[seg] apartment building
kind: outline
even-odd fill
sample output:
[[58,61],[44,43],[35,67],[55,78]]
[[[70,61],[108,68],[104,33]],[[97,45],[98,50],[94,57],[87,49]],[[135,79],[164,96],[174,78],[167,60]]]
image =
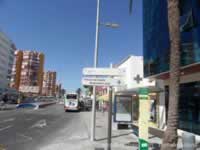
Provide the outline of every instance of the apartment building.
[[43,77],[44,63],[44,54],[39,52],[33,51],[27,51],[17,50],[15,54],[15,59],[14,64],[12,70],[11,87],[13,87],[20,91],[20,92],[27,93],[41,94],[42,92]]
[[56,90],[55,91],[56,97],[61,97],[62,84],[56,84]]
[[56,94],[56,72],[54,71],[46,71],[48,72],[44,72],[43,81],[43,87],[42,94],[46,96],[55,96]]
[[12,66],[14,58],[14,53],[16,49],[16,48],[13,42],[1,31],[0,32],[0,92],[3,92],[8,86],[10,82]]

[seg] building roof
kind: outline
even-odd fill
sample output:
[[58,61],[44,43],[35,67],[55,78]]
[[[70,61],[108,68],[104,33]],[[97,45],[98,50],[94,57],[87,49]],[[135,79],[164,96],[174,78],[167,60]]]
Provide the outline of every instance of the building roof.
[[130,55],[121,60],[121,62],[117,64],[114,64],[113,67],[116,68],[118,67],[130,59],[130,58],[135,57],[139,57],[143,58],[143,56]]

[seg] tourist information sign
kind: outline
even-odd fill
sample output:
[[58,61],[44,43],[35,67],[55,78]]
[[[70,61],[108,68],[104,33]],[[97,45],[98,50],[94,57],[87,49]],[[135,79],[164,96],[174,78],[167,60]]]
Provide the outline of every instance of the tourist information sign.
[[140,150],[148,150],[149,145],[148,142],[148,134],[149,122],[149,118],[150,114],[149,116],[150,105],[149,96],[149,92],[148,88],[140,88],[139,93],[139,111],[140,115],[139,120],[139,146]]
[[92,86],[113,86],[115,87],[122,86],[122,83],[120,79],[116,79],[109,77],[83,77],[82,79],[82,83],[83,85]]

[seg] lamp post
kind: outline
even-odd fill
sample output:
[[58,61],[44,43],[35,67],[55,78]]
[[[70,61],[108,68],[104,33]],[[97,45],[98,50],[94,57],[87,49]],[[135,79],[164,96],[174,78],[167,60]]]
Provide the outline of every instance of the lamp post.
[[[118,24],[110,23],[100,23],[100,0],[97,0],[97,8],[96,25],[96,31],[95,42],[94,59],[94,68],[97,68],[98,66],[98,56],[99,40],[99,26],[102,25],[106,27],[114,28],[118,28],[119,26]],[[91,126],[91,138],[90,136],[91,141],[94,141],[95,139],[95,134],[96,118],[96,86],[93,86],[93,95],[92,112],[92,117],[91,121],[92,119]]]
[[[94,58],[94,68],[96,68],[98,64],[98,54],[99,38],[99,24],[100,8],[100,0],[97,0],[97,10],[96,25],[96,32],[95,43]],[[92,122],[91,127],[91,141],[94,141],[95,139],[95,134],[96,118],[96,86],[93,86],[93,96],[92,111],[92,120],[91,124]]]

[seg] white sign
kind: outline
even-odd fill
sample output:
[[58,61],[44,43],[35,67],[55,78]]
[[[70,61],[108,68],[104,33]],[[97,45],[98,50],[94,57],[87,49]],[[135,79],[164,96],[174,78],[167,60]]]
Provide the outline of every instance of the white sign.
[[99,78],[91,77],[85,77],[82,79],[82,83],[83,85],[94,86],[122,86],[122,82],[118,79],[114,79],[109,77],[103,77]]
[[90,76],[123,76],[125,72],[125,70],[114,68],[84,68],[83,71],[83,75]]
[[39,93],[39,86],[20,86],[19,89],[20,92],[29,93]]

